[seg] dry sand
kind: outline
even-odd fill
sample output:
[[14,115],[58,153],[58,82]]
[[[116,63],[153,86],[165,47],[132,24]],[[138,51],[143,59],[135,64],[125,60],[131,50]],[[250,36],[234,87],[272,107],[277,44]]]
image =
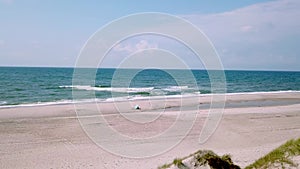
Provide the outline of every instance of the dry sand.
[[[182,112],[183,120],[176,115],[181,111],[178,107],[182,101],[178,98],[131,101],[130,105],[125,102],[118,102],[119,108],[125,114],[120,114],[114,103],[97,103],[102,114],[93,110],[95,104],[83,104],[77,105],[77,111],[85,113],[80,117],[83,125],[91,126],[93,133],[100,133],[102,138],[112,147],[116,150],[121,149],[127,152],[138,151],[140,153],[160,150],[159,155],[140,159],[127,158],[110,153],[94,143],[83,130],[76,114],[74,105],[60,105],[10,108],[0,108],[0,168],[103,168],[111,169],[115,168],[126,169],[140,168],[144,169],[153,168],[172,161],[175,157],[182,157],[201,149],[210,149],[220,155],[227,153],[231,154],[235,163],[243,167],[253,162],[289,139],[300,137],[300,92],[289,92],[285,93],[260,93],[227,95],[227,100],[222,119],[213,135],[204,143],[199,144],[199,136],[208,116],[208,111],[211,95],[191,98],[184,98]],[[171,127],[177,121],[188,122],[194,118],[185,118],[196,114],[198,115],[193,127],[183,141],[166,152],[160,149],[161,145],[167,145],[184,136],[180,130],[173,131],[168,135],[156,140],[131,141],[123,142],[112,137],[109,133],[97,131],[97,127],[108,125],[118,132],[131,137],[144,138],[151,138]],[[144,120],[145,123],[134,123],[125,118]],[[137,111],[131,108],[138,103],[142,109]],[[98,117],[104,117],[106,124],[101,121]],[[201,105],[199,111],[193,104]],[[135,149],[144,145],[145,149]],[[147,123],[148,118],[153,121]]]

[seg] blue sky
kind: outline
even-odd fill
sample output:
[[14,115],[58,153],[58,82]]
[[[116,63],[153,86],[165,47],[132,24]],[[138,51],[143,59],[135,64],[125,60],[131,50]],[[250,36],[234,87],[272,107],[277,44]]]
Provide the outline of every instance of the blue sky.
[[[92,34],[104,25],[117,18],[139,12],[162,12],[172,14],[186,19],[203,31],[214,44],[226,69],[276,70],[300,70],[300,25],[298,18],[300,18],[300,4],[298,0],[242,0],[238,1],[230,0],[225,3],[218,1],[194,0],[196,1],[168,0],[138,1],[106,1],[52,0],[0,0],[0,66],[47,66],[70,67],[74,66],[81,48]],[[143,40],[139,41],[133,40],[131,44],[125,44],[133,46],[139,45],[160,47],[159,43]],[[114,65],[113,61],[107,63],[107,68]],[[167,46],[168,50],[172,50],[172,46]],[[173,46],[173,50],[179,49]]]

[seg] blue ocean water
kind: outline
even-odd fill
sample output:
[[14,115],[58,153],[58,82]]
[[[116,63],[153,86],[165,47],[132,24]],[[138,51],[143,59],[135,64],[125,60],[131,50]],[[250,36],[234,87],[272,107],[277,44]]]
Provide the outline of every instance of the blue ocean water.
[[[121,76],[116,77],[116,83],[111,80],[115,78],[116,69],[98,69],[95,80],[93,85],[73,85],[73,68],[53,68],[9,67],[0,67],[0,106],[29,105],[37,104],[62,103],[69,103],[73,101],[72,90],[76,90],[77,93],[82,92],[82,96],[79,101],[89,101],[91,95],[85,95],[86,90],[95,92],[95,97],[100,100],[106,101],[113,97],[122,99],[150,97],[155,96],[190,95],[207,94],[211,93],[211,83],[207,71],[203,70],[192,70],[193,80],[186,77],[187,70],[171,70],[167,72],[161,70],[149,69],[138,72],[134,77],[130,77],[132,70],[128,69],[121,70]],[[300,72],[261,71],[235,71],[225,70],[226,80],[226,87],[227,93],[256,92],[293,91],[300,91]],[[169,73],[176,75],[176,78]]]

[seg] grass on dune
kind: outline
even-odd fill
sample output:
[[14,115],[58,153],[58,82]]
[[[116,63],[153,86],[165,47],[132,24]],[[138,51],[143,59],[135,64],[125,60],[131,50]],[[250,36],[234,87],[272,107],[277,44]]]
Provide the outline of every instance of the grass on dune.
[[174,159],[172,163],[166,164],[158,168],[159,169],[167,169],[174,165],[175,166],[178,168],[183,169],[189,168],[182,162],[185,160],[189,158],[191,158],[191,160],[190,162],[193,167],[197,167],[207,165],[211,167],[209,168],[216,169],[220,169],[220,167],[223,169],[240,169],[240,167],[236,165],[234,165],[231,159],[230,155],[227,155],[219,156],[213,152],[208,150],[204,150],[202,151],[200,150],[186,157],[182,158],[178,158]]
[[300,138],[299,138],[296,140],[293,139],[286,142],[286,143],[282,145],[263,157],[257,160],[257,161],[250,165],[245,168],[246,169],[253,169],[268,168],[272,165],[276,163],[281,165],[282,168],[286,168],[283,166],[288,165],[296,167],[298,167],[290,159],[291,157],[300,155]]
[[[252,164],[246,167],[245,169],[262,169],[273,168],[276,164],[277,168],[286,168],[287,166],[298,167],[291,159],[291,158],[296,156],[300,156],[300,138],[294,139],[288,141],[284,144],[270,152],[270,153],[259,159]],[[172,163],[166,164],[157,169],[167,169],[174,166],[181,169],[183,168],[187,168],[183,162],[185,160],[189,158],[191,166],[196,168],[199,166],[209,165],[211,169],[239,169],[240,167],[234,164],[231,159],[230,155],[226,155],[220,156],[211,151],[204,150],[202,151],[200,150],[183,158],[176,158]]]

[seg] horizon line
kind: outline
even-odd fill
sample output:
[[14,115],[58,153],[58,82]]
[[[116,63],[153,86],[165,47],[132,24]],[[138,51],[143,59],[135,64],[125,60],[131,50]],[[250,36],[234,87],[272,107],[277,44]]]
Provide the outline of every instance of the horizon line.
[[[0,65],[0,68],[62,68],[73,69],[77,68],[88,69],[118,69],[118,68],[112,67],[103,67],[99,68],[91,67],[80,67],[62,66],[34,66],[22,65],[24,66],[16,65]],[[283,72],[300,72],[300,70],[294,70],[276,69],[222,69],[225,71],[266,71]],[[215,70],[217,69],[213,69],[197,68],[186,69],[174,68],[168,68],[165,70]],[[119,68],[120,69],[141,69],[139,68]],[[154,68],[152,69],[157,69],[155,68]],[[220,70],[219,68],[218,70]]]

